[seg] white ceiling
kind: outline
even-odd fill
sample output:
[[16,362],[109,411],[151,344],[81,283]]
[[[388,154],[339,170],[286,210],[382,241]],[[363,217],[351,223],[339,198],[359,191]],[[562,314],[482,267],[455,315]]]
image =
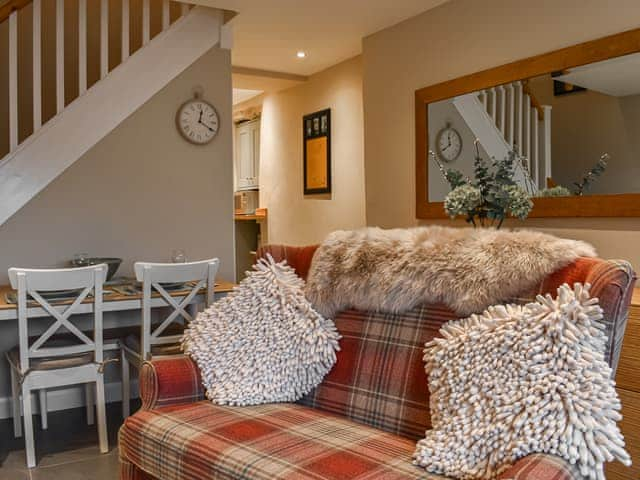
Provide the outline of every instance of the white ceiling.
[[[193,0],[194,3],[235,11],[239,13],[232,21],[234,28],[234,46],[232,56],[233,65],[271,71],[290,73],[300,75],[310,75],[361,53],[361,42],[363,37],[393,25],[443,3],[449,0]],[[298,59],[295,53],[300,50],[307,52],[307,58]]]
[[558,80],[612,96],[621,97],[640,94],[640,53],[623,56],[570,69],[568,73],[553,78]]
[[263,90],[257,90],[237,88],[233,88],[233,99],[232,104],[235,105],[239,104],[263,93]]

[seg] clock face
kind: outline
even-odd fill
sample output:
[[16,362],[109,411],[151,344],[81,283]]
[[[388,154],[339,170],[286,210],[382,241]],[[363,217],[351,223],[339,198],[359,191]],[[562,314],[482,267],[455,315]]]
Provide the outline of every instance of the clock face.
[[448,162],[452,162],[460,155],[462,148],[462,141],[459,133],[453,127],[446,127],[439,132],[436,143],[438,153],[442,160]]
[[192,143],[201,145],[206,144],[212,140],[217,134],[219,126],[219,121],[217,113],[214,107],[205,101],[199,99],[195,99],[187,102],[180,107],[177,116],[177,125],[180,132],[185,139]]

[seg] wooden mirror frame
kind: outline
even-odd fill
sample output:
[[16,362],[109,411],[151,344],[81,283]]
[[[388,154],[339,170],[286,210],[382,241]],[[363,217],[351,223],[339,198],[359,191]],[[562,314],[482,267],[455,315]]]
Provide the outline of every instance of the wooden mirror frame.
[[[428,104],[472,92],[508,83],[629,54],[640,52],[640,28],[624,32],[514,62],[420,89],[415,91],[416,165],[416,216],[420,219],[435,219],[448,218],[444,210],[443,202],[429,202],[428,191],[429,160],[428,129]],[[628,193],[624,194],[608,194],[562,197],[534,198],[534,207],[529,217],[640,217],[640,193]]]

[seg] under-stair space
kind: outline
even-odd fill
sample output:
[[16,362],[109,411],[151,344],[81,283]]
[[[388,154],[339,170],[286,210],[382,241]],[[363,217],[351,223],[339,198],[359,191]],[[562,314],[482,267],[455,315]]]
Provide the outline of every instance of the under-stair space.
[[7,101],[0,102],[0,225],[114,128],[214,45],[224,43],[224,11],[167,0],[11,0],[0,8],[0,93]]
[[456,97],[453,102],[457,110],[463,118],[488,155],[498,160],[506,158],[510,151],[515,151],[519,160],[514,179],[532,195],[546,187],[547,179],[551,177],[552,168],[551,149],[551,105],[540,105],[526,83],[518,81]]

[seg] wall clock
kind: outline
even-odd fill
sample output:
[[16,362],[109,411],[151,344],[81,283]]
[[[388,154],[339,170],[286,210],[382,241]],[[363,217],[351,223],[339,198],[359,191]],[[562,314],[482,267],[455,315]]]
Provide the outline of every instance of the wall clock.
[[448,123],[447,123],[445,127],[438,132],[436,142],[437,153],[442,160],[446,162],[452,162],[458,158],[462,150],[462,140],[459,132]]
[[177,127],[182,136],[191,143],[199,145],[203,145],[211,142],[218,132],[219,126],[219,120],[218,115],[215,109],[212,105],[205,101],[197,94],[194,98],[184,103],[179,109],[176,116]]

